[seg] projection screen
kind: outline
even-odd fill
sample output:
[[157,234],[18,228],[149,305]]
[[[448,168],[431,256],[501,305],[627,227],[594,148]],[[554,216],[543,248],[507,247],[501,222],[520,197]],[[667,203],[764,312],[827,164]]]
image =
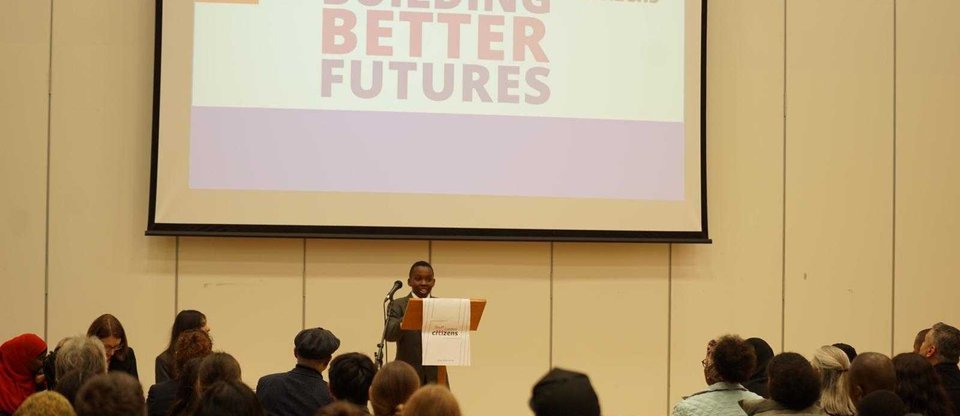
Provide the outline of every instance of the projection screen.
[[147,235],[227,235],[366,238],[490,239],[499,240],[708,242],[704,134],[706,0],[158,0],[152,172]]

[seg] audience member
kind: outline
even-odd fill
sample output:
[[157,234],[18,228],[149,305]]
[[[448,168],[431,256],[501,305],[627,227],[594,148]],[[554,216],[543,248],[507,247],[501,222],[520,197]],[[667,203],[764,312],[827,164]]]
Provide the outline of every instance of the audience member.
[[892,360],[896,373],[897,382],[896,393],[904,402],[909,412],[929,416],[952,416],[953,414],[950,408],[950,403],[931,364],[918,354],[910,353],[904,353],[896,356]]
[[28,397],[13,414],[13,416],[76,416],[74,409],[66,398],[62,395],[53,391],[42,391],[34,394]]
[[106,352],[102,342],[96,337],[77,336],[66,339],[57,353],[55,366],[57,383],[56,391],[66,397],[71,403],[75,402],[76,395],[85,382],[93,377],[107,372]]
[[762,415],[766,416],[783,414],[806,415],[820,415],[824,413],[817,403],[820,397],[820,388],[819,377],[809,361],[799,354],[789,352],[776,355],[768,365],[769,389],[770,399],[748,400],[740,403],[747,415]]
[[914,341],[913,348],[913,353],[920,354],[920,349],[923,344],[927,334],[932,328],[926,328],[919,331],[916,336]]
[[[429,384],[419,389],[411,396],[403,407],[402,412],[403,416],[461,416],[461,412],[457,400],[446,386],[434,384]],[[581,416],[586,416],[589,414],[578,414]]]
[[538,416],[599,416],[601,411],[598,397],[587,375],[585,374],[559,368],[554,368],[541,378],[533,387],[529,405],[531,409]]
[[197,386],[198,382],[198,371],[203,358],[197,358],[189,359],[178,371],[179,376],[176,382],[176,389],[174,395],[173,403],[167,413],[168,416],[188,416],[190,413],[199,395]]
[[[166,416],[171,410],[181,383],[181,372],[186,368],[186,364],[192,359],[202,358],[210,354],[212,349],[212,341],[206,331],[199,329],[183,331],[178,337],[174,349],[174,365],[172,371],[173,379],[151,386],[148,393],[147,404],[149,416]],[[189,382],[185,386],[193,387]]]
[[929,361],[940,378],[943,387],[952,404],[952,410],[955,415],[960,415],[960,368],[958,368],[958,360],[960,360],[960,330],[952,326],[942,323],[936,323],[926,335],[920,349],[920,354]]
[[7,341],[0,345],[0,414],[13,414],[26,398],[37,390],[38,372],[42,367],[47,350],[47,345],[40,337],[34,334],[22,334]]
[[333,401],[327,382],[323,378],[322,373],[327,367],[334,352],[339,348],[340,341],[331,331],[321,328],[313,328],[300,331],[294,339],[294,356],[297,362],[295,368],[288,372],[264,376],[259,381],[257,387],[257,395],[267,414],[273,416],[312,416],[322,407]]
[[811,362],[812,366],[819,372],[821,388],[820,407],[828,414],[834,416],[852,416],[856,414],[856,408],[850,396],[849,381],[849,375],[850,363],[848,357],[843,350],[833,346],[823,346],[816,351]]
[[174,353],[176,342],[180,335],[186,331],[199,329],[209,333],[210,329],[207,323],[206,316],[200,312],[195,310],[183,310],[177,314],[172,328],[171,335],[167,348],[155,358],[155,382],[158,384],[172,379],[174,370],[175,362]]
[[856,404],[861,398],[874,391],[883,390],[895,391],[896,385],[896,373],[892,362],[890,358],[882,354],[874,352],[869,352],[858,355],[851,365],[849,377],[850,396],[852,401]]
[[320,409],[314,416],[366,416],[370,414],[365,409],[347,401],[336,401]]
[[[737,414],[741,412],[739,401],[746,399],[762,399],[762,397],[746,389],[741,383],[747,381],[756,366],[755,350],[752,345],[736,335],[725,335],[709,343],[706,356],[702,362],[707,389],[688,396],[676,404],[673,410],[673,416],[700,415],[705,416],[712,415]],[[535,411],[536,415],[579,414],[599,414],[599,407],[580,410],[575,413],[569,413],[571,408],[580,403],[598,403],[591,387],[587,400],[578,398],[568,393],[555,394],[554,401],[561,400],[554,406],[559,412],[562,408],[564,413],[551,412],[543,413]],[[568,403],[574,399],[577,403]]]
[[840,349],[847,355],[849,362],[853,363],[853,361],[858,355],[856,349],[850,345],[845,343],[836,343],[831,345]]
[[366,409],[368,404],[370,386],[377,371],[375,364],[368,356],[355,352],[338,355],[332,360],[328,369],[330,391],[335,399],[349,402]]
[[904,416],[908,413],[902,400],[893,392],[886,390],[878,390],[868,394],[861,399],[857,406],[858,416]]
[[136,378],[122,371],[105,374],[97,375],[84,384],[78,393],[75,404],[77,416],[144,416],[146,411],[142,386]]
[[243,383],[238,381],[222,381],[213,384],[200,396],[198,404],[191,416],[265,416],[265,413],[255,393]]
[[196,390],[198,394],[202,392],[211,385],[219,381],[242,381],[241,367],[238,361],[230,354],[223,352],[215,352],[204,358],[198,367],[198,373],[196,381]]
[[134,351],[129,345],[123,326],[117,318],[110,314],[104,314],[92,322],[87,332],[87,336],[97,337],[104,345],[107,358],[109,371],[122,371],[138,379],[138,374],[136,358]]
[[369,394],[370,403],[375,416],[389,416],[400,415],[400,408],[420,386],[420,378],[412,366],[403,361],[393,361],[384,365],[373,378]]
[[764,340],[760,338],[749,338],[745,341],[754,347],[757,363],[753,373],[748,381],[743,384],[745,388],[754,393],[765,398],[769,398],[768,390],[767,365],[774,355],[773,351],[769,344]]

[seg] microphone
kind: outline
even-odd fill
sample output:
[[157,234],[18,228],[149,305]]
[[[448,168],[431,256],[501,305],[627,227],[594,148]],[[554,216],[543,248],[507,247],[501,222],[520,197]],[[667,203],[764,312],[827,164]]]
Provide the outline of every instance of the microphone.
[[392,288],[389,292],[387,296],[388,300],[393,300],[394,294],[403,287],[403,283],[399,280],[396,280],[393,284]]

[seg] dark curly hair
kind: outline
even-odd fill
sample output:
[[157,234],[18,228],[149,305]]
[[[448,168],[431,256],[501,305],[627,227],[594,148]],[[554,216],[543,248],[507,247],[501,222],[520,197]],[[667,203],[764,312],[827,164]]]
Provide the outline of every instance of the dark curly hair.
[[718,339],[711,356],[714,368],[724,381],[734,383],[741,383],[749,380],[756,366],[757,361],[755,351],[753,346],[737,335],[725,335]]
[[931,416],[953,416],[948,404],[948,400],[945,392],[931,364],[920,355],[912,353],[904,353],[893,357],[893,363],[896,371],[897,381],[896,393],[909,408],[909,412]]
[[199,329],[185,331],[180,334],[175,345],[174,356],[174,378],[178,379],[186,362],[194,358],[202,358],[208,355],[212,352],[212,341],[208,334],[204,331]]
[[809,361],[800,354],[789,352],[776,355],[768,364],[769,392],[772,399],[792,410],[803,410],[817,402],[820,397],[820,379]]

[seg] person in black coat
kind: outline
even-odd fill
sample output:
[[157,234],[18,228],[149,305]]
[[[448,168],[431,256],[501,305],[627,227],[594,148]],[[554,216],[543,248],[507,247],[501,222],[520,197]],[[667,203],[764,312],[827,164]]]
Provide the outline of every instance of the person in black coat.
[[334,401],[329,387],[322,374],[329,364],[333,354],[340,346],[340,341],[331,331],[319,327],[300,331],[294,339],[294,353],[297,363],[294,369],[288,372],[268,375],[260,378],[255,392],[268,416],[313,416],[318,410]]
[[927,332],[920,348],[920,355],[924,356],[933,366],[940,379],[943,388],[951,402],[954,415],[960,415],[960,368],[957,367],[960,360],[960,330],[954,327],[941,322],[932,326],[931,330]]

